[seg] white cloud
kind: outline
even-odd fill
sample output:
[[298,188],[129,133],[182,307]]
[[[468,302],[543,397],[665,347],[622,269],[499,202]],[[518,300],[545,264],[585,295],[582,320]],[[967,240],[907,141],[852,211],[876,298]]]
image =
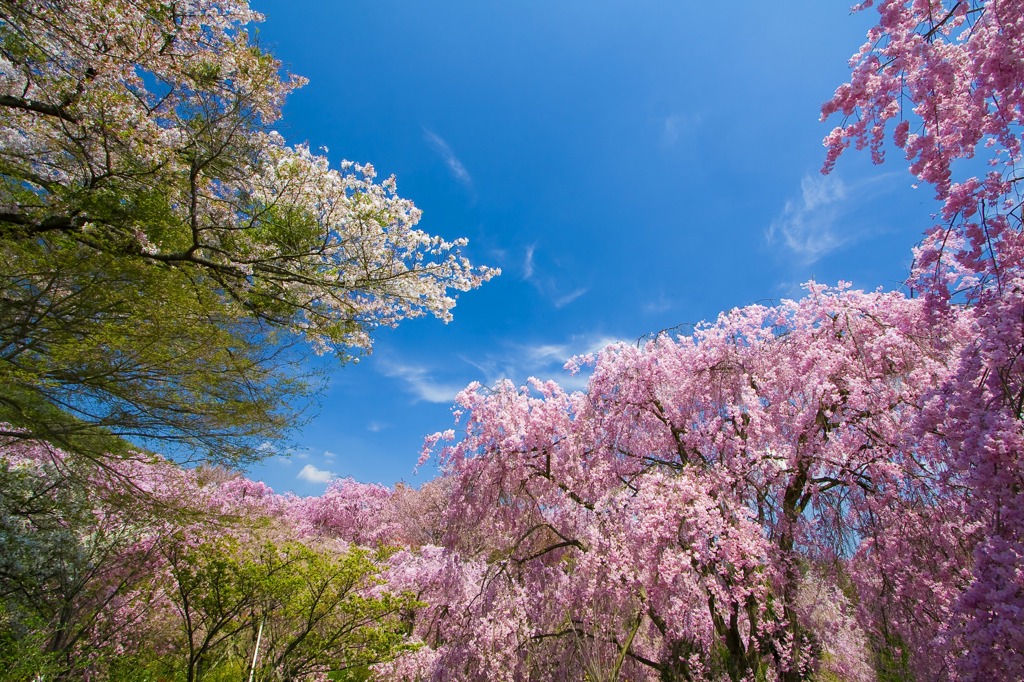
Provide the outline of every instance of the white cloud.
[[681,138],[699,125],[701,121],[701,117],[697,114],[690,114],[672,113],[665,117],[661,122],[661,145],[666,148],[674,146]]
[[437,153],[439,153],[455,179],[467,187],[472,187],[472,177],[444,139],[429,129],[424,128],[424,133],[427,140]]
[[[530,377],[554,381],[568,391],[583,390],[591,373],[585,368],[575,376],[566,371],[565,366],[572,357],[596,353],[612,344],[634,344],[635,340],[624,340],[614,336],[595,334],[574,336],[562,342],[542,341],[530,344],[505,342],[473,356],[461,355],[462,365],[433,366],[428,364],[380,359],[378,366],[380,372],[404,383],[406,389],[419,400],[452,405],[457,394],[473,381],[478,381],[486,386],[492,386],[506,378],[521,386]],[[387,424],[371,422],[367,427],[371,432],[391,427]]]
[[476,378],[486,385],[494,385],[499,379],[509,379],[520,385],[530,376],[543,380],[553,380],[569,391],[584,389],[589,376],[587,371],[571,376],[563,367],[574,356],[596,353],[611,344],[633,342],[606,335],[589,336],[576,336],[563,343],[507,344],[479,358],[462,358],[466,363],[476,368],[484,376]]
[[523,268],[524,272],[524,279],[529,279],[533,277],[534,271],[534,256],[536,244],[531,244],[526,250]]
[[[566,293],[564,283],[559,281],[554,277],[548,276],[544,273],[552,268],[542,268],[538,273],[537,258],[537,244],[533,243],[526,247],[523,263],[523,279],[530,282],[538,292],[548,300],[554,308],[560,309],[568,305],[586,293],[589,289],[580,287]],[[556,269],[561,272],[561,268],[556,260],[554,264]]]
[[373,433],[378,433],[386,429],[390,428],[390,425],[386,423],[377,421],[372,421],[366,426],[367,430]]
[[644,313],[653,315],[667,312],[675,307],[676,303],[670,299],[666,298],[664,294],[660,294],[656,300],[650,300],[642,304],[642,309]]
[[587,292],[587,288],[579,288],[567,294],[560,296],[553,300],[553,304],[556,309],[560,309],[568,305],[583,295]]
[[672,114],[664,119],[662,133],[662,141],[664,145],[669,146],[673,145],[679,138],[679,129],[680,117],[676,114]]
[[809,210],[816,209],[821,206],[826,206],[846,198],[846,186],[840,178],[834,175],[816,175],[804,177],[801,182],[801,187],[804,205]]
[[311,464],[306,464],[296,477],[300,479],[312,483],[328,483],[338,478],[337,474],[333,472],[319,469]]
[[458,385],[436,381],[432,376],[429,368],[415,365],[397,363],[384,361],[380,364],[381,370],[386,376],[398,379],[403,382],[408,390],[415,395],[417,399],[435,403],[452,403],[457,393],[464,388],[465,384]]
[[840,232],[837,225],[844,212],[848,194],[846,186],[836,175],[823,176],[804,176],[801,181],[801,199],[787,201],[781,215],[772,222],[766,236],[769,243],[779,239],[806,262],[810,263],[852,241],[856,235],[850,232]]
[[636,345],[637,341],[636,339],[629,340],[618,337],[608,336],[596,336],[587,340],[583,351],[577,351],[577,354],[591,354],[596,353],[612,345]]
[[532,345],[522,346],[523,352],[523,356],[532,364],[540,365],[552,362],[557,362],[564,363],[572,353],[567,344],[538,344]]

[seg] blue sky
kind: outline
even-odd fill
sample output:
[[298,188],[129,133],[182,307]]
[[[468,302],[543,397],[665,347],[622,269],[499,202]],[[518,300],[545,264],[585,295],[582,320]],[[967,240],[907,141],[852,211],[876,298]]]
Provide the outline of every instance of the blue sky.
[[453,427],[452,399],[468,382],[539,376],[581,386],[560,369],[570,356],[673,327],[711,319],[733,306],[800,296],[800,282],[849,280],[859,289],[896,288],[906,275],[913,247],[936,209],[929,188],[915,189],[897,153],[886,166],[872,166],[866,154],[849,154],[827,179],[818,173],[825,154],[820,141],[837,121],[818,122],[819,106],[847,76],[847,60],[861,44],[872,15],[852,15],[843,0],[694,3],[680,0],[548,1],[251,0],[268,18],[258,29],[262,46],[311,83],[290,98],[278,128],[291,142],[327,147],[332,161],[372,162],[382,176],[396,174],[399,192],[423,209],[422,229],[449,238],[468,237],[471,260],[503,269],[502,276],[460,297],[451,324],[421,318],[376,333],[375,351],[357,365],[332,366],[314,418],[294,434],[291,456],[272,456],[249,472],[280,491],[319,495],[332,475],[369,482],[421,484],[436,473],[429,468],[413,474],[424,435]]

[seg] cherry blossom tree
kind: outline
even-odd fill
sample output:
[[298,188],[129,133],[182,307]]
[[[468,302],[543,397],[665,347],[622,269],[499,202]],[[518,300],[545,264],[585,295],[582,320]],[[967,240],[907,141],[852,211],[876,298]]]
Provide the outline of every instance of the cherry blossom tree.
[[[4,439],[0,443],[0,536],[4,549],[0,564],[0,605],[4,614],[0,652],[12,679],[28,679],[46,672],[71,678],[103,666],[138,645],[162,590],[153,579],[160,563],[160,548],[181,515],[170,491],[188,492],[188,474],[168,463],[143,458],[118,460],[119,473],[94,469],[78,470],[76,458],[43,442]],[[145,502],[136,497],[144,492]]]
[[951,449],[950,470],[970,488],[969,503],[962,511],[987,539],[975,547],[971,579],[947,605],[961,642],[941,674],[969,679],[1024,678],[1024,526],[1024,434],[1022,430],[1024,383],[1020,360],[1024,352],[1024,227],[1022,223],[1021,138],[1024,109],[1024,4],[1015,0],[949,2],[922,0],[912,2],[888,1],[877,4],[879,21],[851,62],[852,76],[823,107],[822,115],[842,114],[845,118],[826,139],[828,172],[847,146],[870,147],[875,161],[881,162],[886,138],[904,151],[912,174],[932,187],[943,205],[938,226],[932,227],[917,250],[916,266],[910,283],[935,306],[970,306],[962,314],[974,320],[957,372],[939,387],[918,429],[942,438]]
[[344,539],[352,513],[311,510],[307,500],[275,493],[268,486],[218,468],[184,469],[167,460],[141,455],[108,461],[111,472],[91,466],[74,473],[79,459],[45,443],[20,439],[0,440],[0,536],[5,550],[0,558],[0,651],[0,679],[139,679],[148,676],[199,680],[226,676],[245,677],[251,669],[265,680],[307,679],[332,672],[367,670],[419,645],[409,635],[408,615],[420,606],[410,590],[387,584],[382,574],[393,565],[394,548],[377,538],[363,548]]
[[[336,168],[306,145],[291,146],[273,129],[285,97],[305,80],[281,73],[280,64],[251,40],[247,26],[262,19],[244,0],[3,1],[0,8],[0,250],[5,266],[0,283],[0,375],[4,388],[0,417],[29,435],[68,445],[107,435],[161,438],[165,452],[175,445],[209,457],[231,458],[293,422],[283,397],[302,391],[280,347],[298,333],[318,352],[334,351],[342,358],[370,350],[372,330],[427,313],[448,321],[456,299],[449,292],[474,288],[497,271],[473,266],[459,252],[465,240],[446,241],[416,229],[421,212],[397,194],[393,177],[379,182],[372,166],[345,162]],[[93,451],[116,447],[108,437]]]
[[393,542],[400,534],[399,521],[393,513],[392,490],[382,485],[359,483],[349,477],[331,482],[322,496],[296,499],[290,506],[296,528],[305,536],[335,538],[363,546],[374,546]]
[[[446,563],[428,583],[452,584],[466,615],[427,619],[418,632],[437,643],[438,666],[471,679],[505,669],[504,679],[576,679],[560,662],[574,660],[577,669],[600,667],[599,679],[739,680],[768,675],[781,680],[803,680],[825,672],[850,680],[873,680],[869,638],[851,602],[841,595],[853,556],[876,557],[867,539],[888,531],[878,515],[892,508],[930,513],[956,492],[944,469],[948,448],[942,438],[913,432],[930,392],[953,372],[969,320],[954,315],[939,322],[926,304],[895,293],[870,294],[811,285],[804,300],[735,309],[686,338],[658,337],[641,347],[613,346],[599,354],[586,392],[567,394],[555,384],[472,386],[458,398],[464,434],[442,433],[427,440],[454,482],[447,512]],[[925,618],[931,639],[949,624],[939,614]],[[961,572],[931,586],[955,594]],[[937,551],[942,540],[920,537],[921,547]],[[905,552],[893,552],[903,562],[915,560]]]
[[[878,3],[879,23],[868,32],[867,41],[851,60],[852,76],[822,108],[822,119],[841,113],[845,120],[824,139],[828,150],[824,171],[832,171],[839,156],[853,143],[859,150],[869,146],[874,162],[882,163],[887,129],[891,127],[891,141],[905,153],[911,173],[935,190],[937,199],[943,202],[942,224],[933,228],[919,250],[915,284],[943,295],[950,270],[964,278],[959,283],[970,288],[972,298],[981,298],[1011,287],[1021,263],[1020,141],[1024,72],[1019,49],[1024,36],[1024,12],[1019,2],[916,0],[909,3],[891,0]],[[977,157],[985,163],[955,166],[958,161]],[[977,172],[974,176],[956,177],[959,168]],[[862,11],[876,4],[871,0],[856,7]]]
[[[879,20],[823,114],[846,117],[826,139],[828,172],[848,146],[867,147],[880,162],[889,137],[944,207],[918,247],[909,296],[809,284],[802,300],[737,308],[685,336],[614,346],[570,364],[594,368],[585,392],[568,393],[552,382],[471,386],[458,397],[457,428],[429,437],[423,455],[438,457],[445,475],[419,490],[337,481],[319,498],[297,499],[218,468],[185,470],[137,454],[73,472],[77,459],[31,438],[40,428],[94,451],[90,438],[146,434],[209,449],[262,434],[242,426],[256,414],[281,419],[267,404],[293,390],[278,370],[280,333],[302,332],[319,348],[348,353],[368,348],[372,326],[427,312],[448,316],[447,288],[471,288],[493,273],[465,263],[450,244],[415,231],[417,212],[366,166],[335,169],[305,147],[289,147],[270,129],[285,95],[300,83],[249,42],[243,26],[257,18],[242,1],[107,2],[113,28],[101,30],[92,3],[0,2],[1,250],[12,267],[3,287],[0,418],[11,418],[0,462],[0,592],[5,608],[0,648],[6,662],[15,641],[35,642],[27,673],[116,670],[117,652],[148,647],[153,668],[198,677],[218,660],[245,671],[260,622],[268,627],[262,674],[286,678],[358,665],[361,675],[391,680],[969,680],[1024,679],[1024,369],[1024,248],[1019,173],[1024,64],[1024,0],[886,0],[877,4]],[[181,356],[222,372],[216,383],[184,371]],[[187,424],[167,417],[184,396],[200,405]],[[75,377],[86,366],[117,381],[96,385]],[[141,387],[138,398],[116,392],[128,376]],[[173,336],[174,310],[196,324]],[[202,417],[213,403],[223,410],[222,422]]]

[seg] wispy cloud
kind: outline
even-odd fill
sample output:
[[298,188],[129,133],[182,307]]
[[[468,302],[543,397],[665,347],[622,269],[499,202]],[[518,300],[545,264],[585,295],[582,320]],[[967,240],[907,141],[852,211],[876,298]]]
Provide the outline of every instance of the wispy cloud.
[[528,364],[535,366],[549,364],[553,362],[558,363],[564,363],[570,356],[573,352],[568,344],[540,343],[542,344],[525,345],[519,346],[521,356],[526,360]]
[[577,354],[594,354],[610,346],[619,345],[636,345],[638,339],[626,339],[619,337],[602,335],[586,338],[586,343],[583,351],[576,351]]
[[679,129],[679,124],[680,120],[678,115],[674,114],[665,118],[663,122],[661,139],[664,146],[670,146],[677,142],[680,134]]
[[848,194],[847,186],[836,176],[807,176],[801,179],[801,195],[799,199],[787,201],[780,216],[773,221],[766,234],[769,244],[781,239],[785,246],[809,263],[846,244],[853,239],[853,234],[840,232],[837,224],[843,216]]
[[320,469],[311,464],[306,464],[298,474],[296,478],[312,483],[318,483],[322,484],[329,483],[338,478],[338,475],[330,471]]
[[380,363],[381,370],[385,375],[399,380],[404,383],[407,390],[415,395],[416,399],[434,403],[452,403],[458,392],[462,390],[467,382],[459,384],[442,382],[434,379],[430,369],[423,366],[384,361]]
[[536,247],[536,244],[532,244],[527,247],[523,265],[524,279],[531,279],[534,274],[534,255]]
[[[558,281],[553,277],[545,275],[545,268],[537,269],[537,244],[533,243],[526,247],[523,263],[523,279],[530,282],[556,309],[560,309],[570,304],[586,293],[588,289],[584,287],[578,287],[569,292],[565,291],[564,283]],[[552,269],[549,264],[548,270]],[[555,265],[559,265],[556,260]]]
[[590,372],[571,375],[565,370],[566,363],[573,357],[597,353],[609,345],[624,342],[621,338],[598,334],[575,336],[561,343],[507,344],[480,357],[462,359],[478,370],[482,376],[474,377],[487,385],[492,385],[503,378],[522,384],[529,376],[544,380],[554,380],[567,390],[582,390],[586,385]]
[[440,155],[452,174],[454,178],[468,188],[472,188],[472,178],[463,164],[453,151],[446,141],[434,132],[428,129],[424,128],[424,132],[426,139],[433,149]]
[[567,294],[556,297],[552,302],[556,309],[560,309],[568,305],[585,294],[588,290],[585,288],[579,288]]
[[590,378],[591,371],[587,367],[572,375],[564,369],[566,364],[572,357],[595,355],[610,346],[622,344],[631,344],[636,342],[612,336],[599,334],[590,336],[578,336],[562,346],[564,351],[558,361],[557,366],[549,366],[548,371],[549,377],[538,374],[539,378],[548,378],[553,379],[567,391],[581,391],[586,389]]
[[692,114],[672,113],[662,119],[661,124],[661,143],[663,147],[670,147],[675,145],[679,141],[681,137],[699,124],[701,119],[698,115]]
[[676,302],[668,298],[662,293],[655,299],[644,302],[641,307],[644,313],[653,315],[666,312],[675,307]]
[[627,340],[604,334],[575,335],[565,341],[539,341],[535,343],[502,342],[477,354],[459,356],[463,364],[432,365],[428,362],[412,362],[380,359],[377,366],[384,375],[398,379],[404,384],[404,388],[419,400],[452,405],[457,394],[473,381],[478,381],[486,386],[493,386],[501,380],[508,379],[521,386],[529,377],[554,381],[568,391],[585,389],[590,373],[586,368],[577,374],[570,374],[565,368],[567,362],[574,357],[595,354],[611,344],[625,343],[632,344],[637,340]]

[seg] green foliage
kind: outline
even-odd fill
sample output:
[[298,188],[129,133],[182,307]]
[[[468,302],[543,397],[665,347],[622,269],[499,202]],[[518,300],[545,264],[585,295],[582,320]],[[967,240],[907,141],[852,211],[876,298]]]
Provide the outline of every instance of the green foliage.
[[909,649],[899,636],[890,632],[887,637],[879,637],[878,641],[874,642],[876,655],[875,664],[878,682],[914,682],[915,678],[912,671]]
[[234,462],[257,454],[255,445],[282,437],[295,423],[310,387],[298,379],[293,345],[305,339],[316,352],[334,351],[342,360],[370,349],[372,329],[428,313],[447,320],[454,302],[447,289],[469,290],[497,272],[473,266],[457,252],[463,241],[446,242],[414,229],[421,213],[397,194],[392,180],[377,184],[372,166],[336,169],[305,146],[289,147],[271,127],[286,96],[304,80],[281,75],[279,62],[250,42],[244,25],[260,18],[241,1],[226,8],[194,0],[166,4],[157,0],[78,2],[0,0],[0,47],[6,67],[0,106],[0,263],[0,435],[25,435],[99,458],[126,449],[121,439],[154,447],[165,455]]
[[366,682],[371,680],[371,670],[365,666],[361,666],[340,671],[333,671],[328,674],[328,679],[332,682]]
[[137,256],[102,254],[55,236],[49,243],[0,240],[0,258],[5,264],[0,281],[0,420],[73,451],[98,456],[125,452],[124,438],[149,439],[167,454],[196,454],[214,461],[237,461],[256,452],[255,446],[298,421],[296,412],[284,406],[309,386],[293,375],[287,350],[275,344],[278,337],[257,322],[232,313],[216,295],[179,270],[153,267]]
[[[110,503],[115,499],[98,486],[86,486],[74,462],[64,461],[40,448],[40,460],[13,462],[0,452],[0,604],[0,679],[72,678],[84,675],[86,670],[105,665],[111,654],[112,643],[131,639],[130,631],[137,627],[153,591],[153,574],[148,565],[154,556],[151,543],[139,543],[141,529],[154,526],[151,510],[119,498],[116,509],[97,514],[99,501]],[[150,540],[156,531],[148,530]]]
[[[104,672],[107,682],[184,682],[187,678],[183,670],[171,668],[166,661],[155,659],[151,650],[117,657]],[[206,682],[242,682],[248,679],[249,667],[243,657],[219,660],[204,673],[202,679]]]
[[195,547],[180,547],[170,558],[175,586],[173,599],[180,617],[179,626],[184,638],[172,650],[182,652],[166,659],[178,675],[173,661],[186,661],[185,680],[205,680],[229,661],[250,661],[262,625],[256,670],[260,680],[291,679],[315,672],[333,671],[343,679],[364,679],[370,664],[388,660],[409,649],[406,626],[398,616],[417,605],[412,597],[374,590],[381,584],[374,554],[361,548],[316,548],[296,541],[270,542],[246,546],[236,538],[219,538]]
[[0,604],[0,682],[25,682],[36,679],[44,679],[51,676],[55,677],[61,670],[59,655],[55,653],[46,651],[45,633],[45,623],[40,622],[38,618],[15,612],[11,613],[4,604]]

